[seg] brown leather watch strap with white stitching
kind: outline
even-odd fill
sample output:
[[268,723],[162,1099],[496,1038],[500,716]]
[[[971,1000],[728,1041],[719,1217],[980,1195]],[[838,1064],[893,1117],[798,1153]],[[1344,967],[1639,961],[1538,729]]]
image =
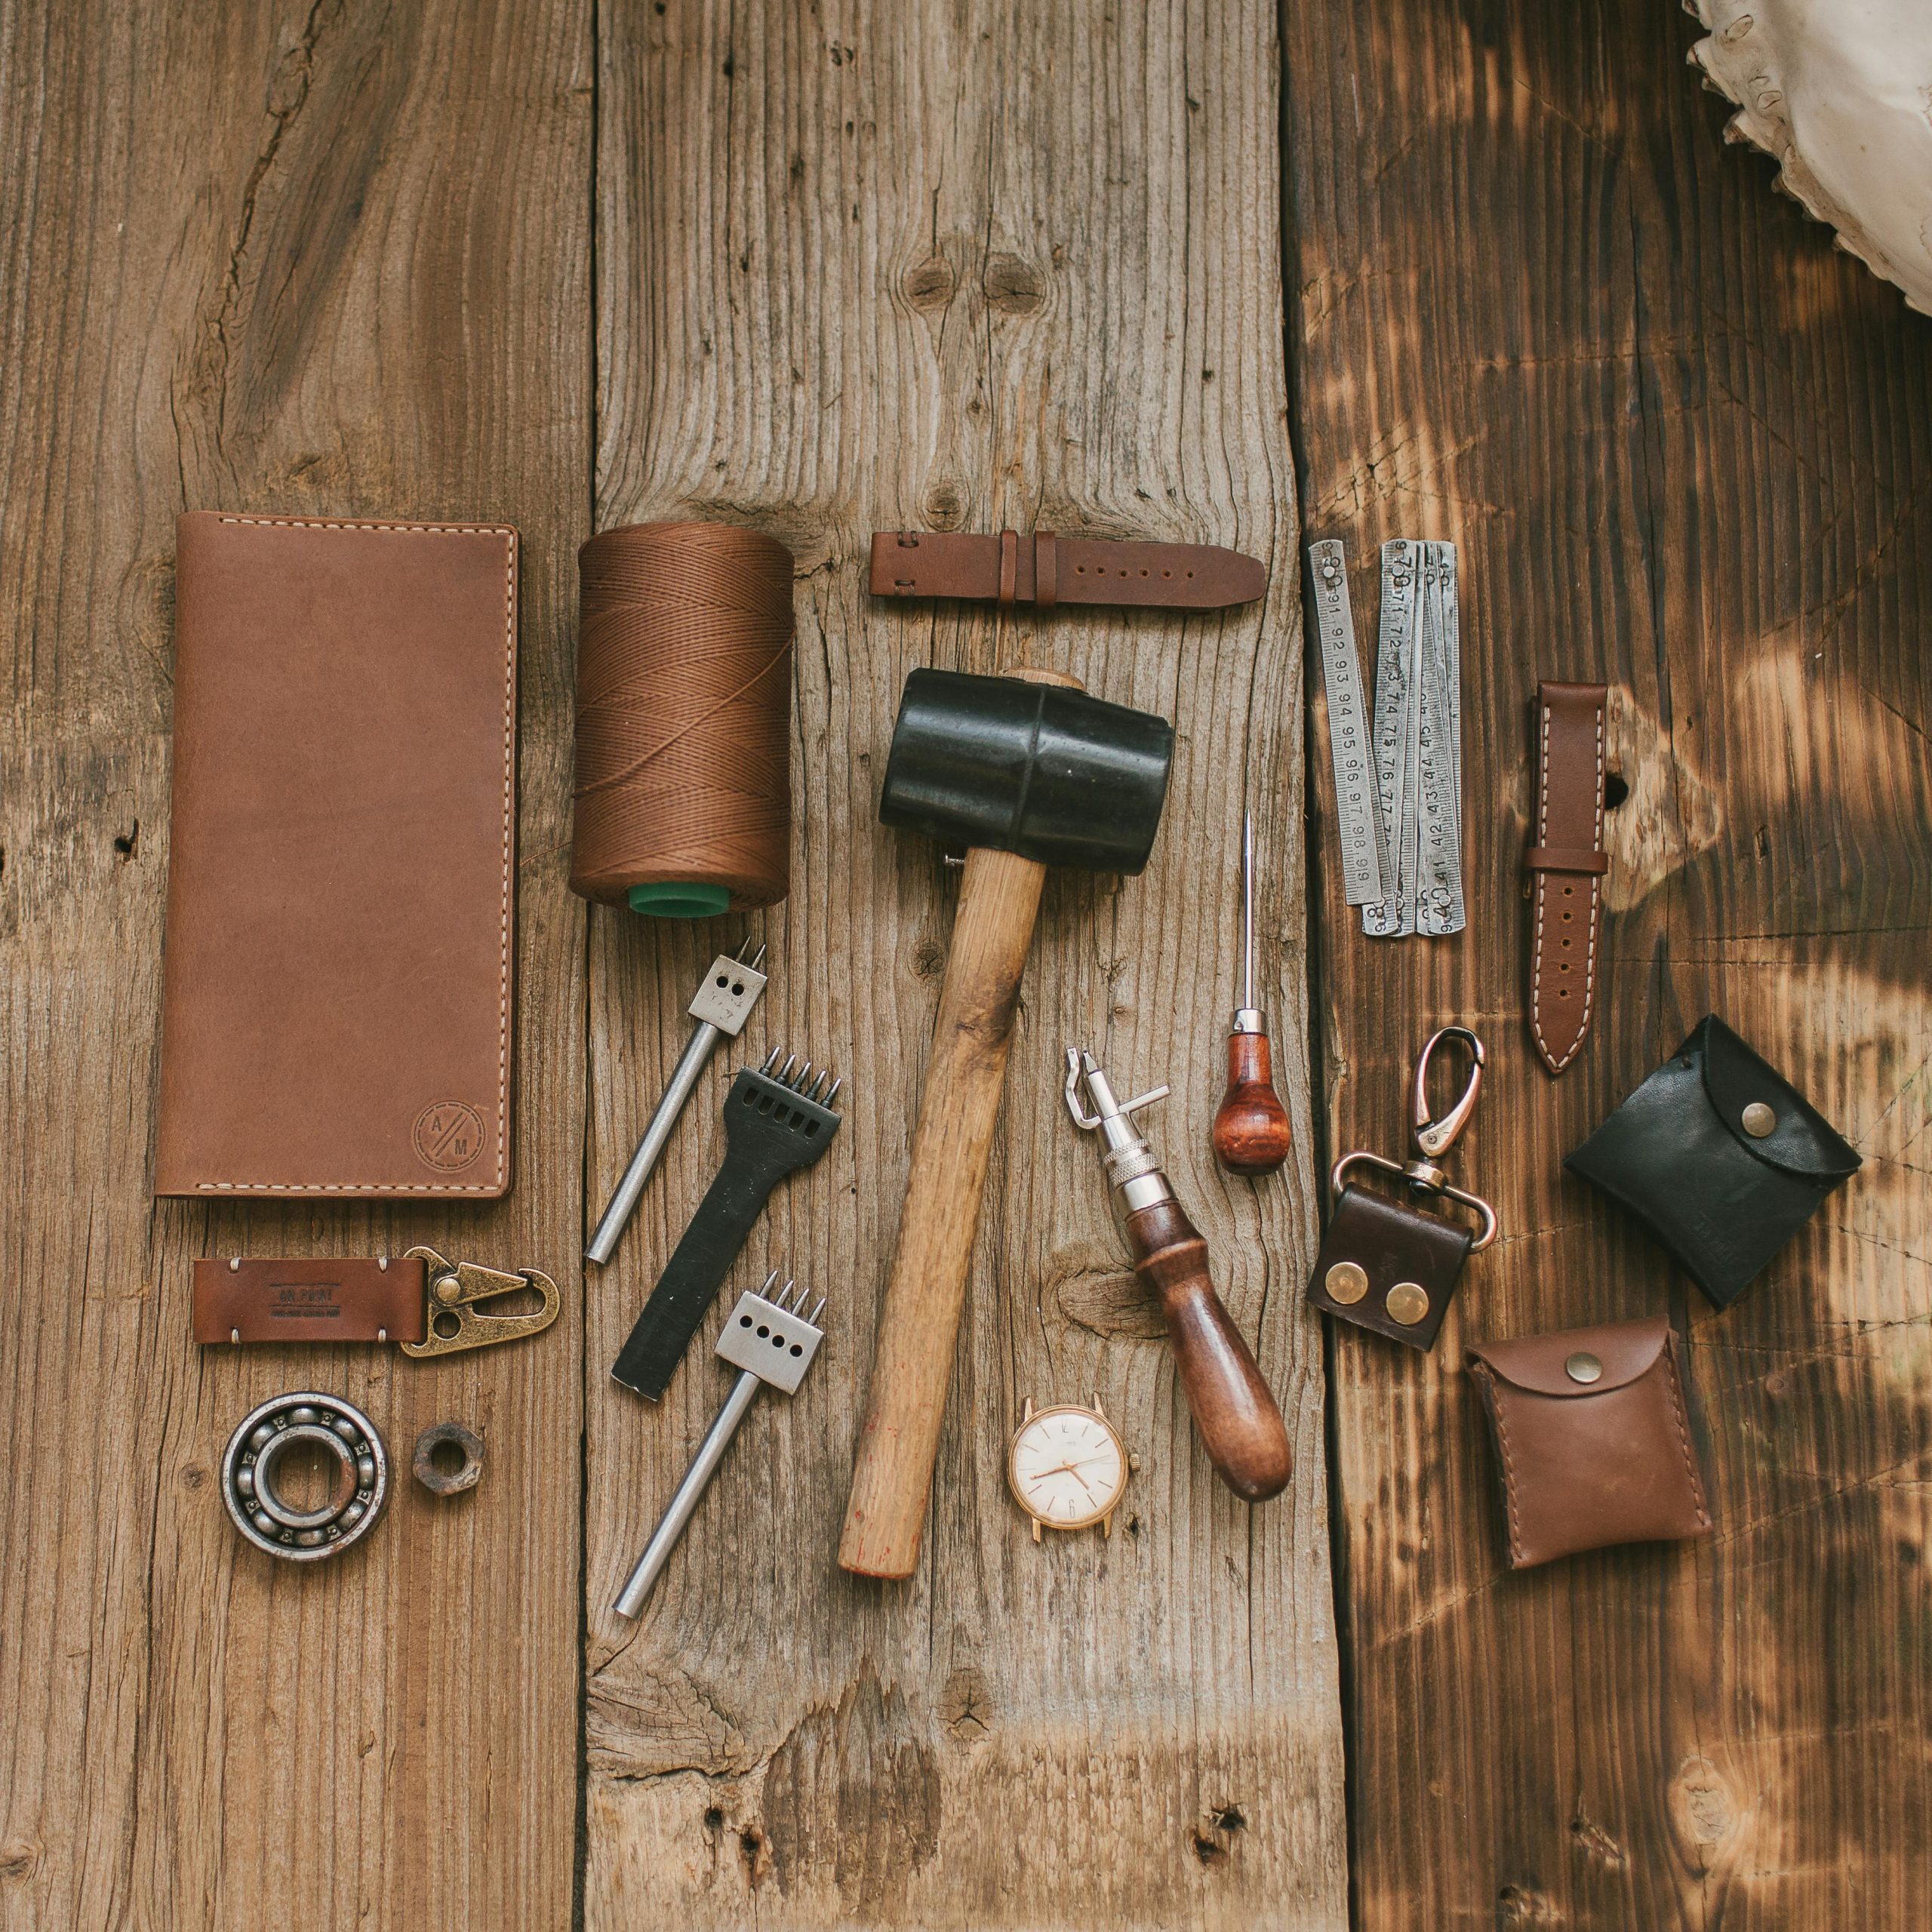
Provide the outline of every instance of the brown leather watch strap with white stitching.
[[1532,838],[1522,860],[1532,909],[1530,943],[1530,1028],[1536,1049],[1552,1074],[1560,1074],[1571,1063],[1583,1043],[1592,1016],[1601,956],[1601,881],[1608,865],[1604,851],[1606,687],[1601,685],[1540,682],[1534,712],[1536,777]]
[[878,597],[963,598],[1050,608],[1060,603],[1202,610],[1225,608],[1259,598],[1266,588],[1267,569],[1259,560],[1232,549],[1209,546],[1104,540],[1069,537],[1044,530],[1023,536],[1008,530],[994,535],[924,531],[879,532],[872,540],[870,589]]

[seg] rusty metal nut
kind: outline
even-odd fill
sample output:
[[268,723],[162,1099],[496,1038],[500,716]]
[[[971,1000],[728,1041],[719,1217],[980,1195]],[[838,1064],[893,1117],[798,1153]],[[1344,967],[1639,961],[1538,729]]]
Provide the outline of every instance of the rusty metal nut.
[[[481,1438],[462,1424],[452,1422],[435,1424],[424,1430],[417,1441],[412,1460],[412,1471],[416,1480],[435,1496],[448,1497],[466,1491],[476,1486],[482,1472],[485,1445]],[[454,1471],[438,1466],[434,1453],[445,1444],[455,1446],[463,1460]]]

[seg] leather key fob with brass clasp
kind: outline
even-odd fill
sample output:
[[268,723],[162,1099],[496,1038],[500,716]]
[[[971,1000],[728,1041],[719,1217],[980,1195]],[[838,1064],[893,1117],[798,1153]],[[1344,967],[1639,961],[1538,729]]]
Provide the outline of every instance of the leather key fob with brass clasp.
[[[1330,1185],[1335,1204],[1308,1289],[1308,1300],[1318,1309],[1420,1350],[1432,1349],[1466,1257],[1490,1246],[1499,1232],[1497,1215],[1487,1202],[1452,1185],[1436,1162],[1462,1132],[1478,1099],[1486,1056],[1480,1040],[1466,1027],[1439,1029],[1426,1044],[1415,1066],[1412,1090],[1413,1134],[1418,1157],[1401,1164],[1361,1149],[1345,1155],[1332,1169]],[[1438,1044],[1450,1039],[1464,1045],[1472,1061],[1468,1084],[1454,1106],[1439,1119],[1432,1116],[1426,1088],[1430,1059]],[[1349,1171],[1358,1165],[1393,1175],[1405,1183],[1407,1199],[1395,1201],[1347,1182]],[[1479,1217],[1475,1232],[1421,1204],[1452,1201]]]

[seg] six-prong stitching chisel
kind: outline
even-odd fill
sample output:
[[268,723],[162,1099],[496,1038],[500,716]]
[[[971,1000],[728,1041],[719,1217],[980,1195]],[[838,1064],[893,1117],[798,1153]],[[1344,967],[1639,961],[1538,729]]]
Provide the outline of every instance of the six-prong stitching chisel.
[[654,1400],[660,1398],[774,1188],[786,1176],[817,1161],[826,1151],[841,1123],[834,1105],[843,1081],[792,1054],[778,1064],[783,1048],[774,1048],[759,1070],[743,1069],[734,1077],[723,1106],[728,1149],[718,1172],[678,1244],[611,1371],[614,1380]]
[[826,1302],[821,1295],[808,1316],[802,1312],[811,1294],[789,1279],[774,1296],[771,1291],[778,1272],[774,1269],[758,1291],[743,1294],[725,1324],[715,1348],[718,1357],[741,1372],[614,1605],[617,1613],[630,1619],[638,1616],[749,1408],[761,1387],[768,1385],[795,1393],[814,1358],[823,1331],[817,1326]]

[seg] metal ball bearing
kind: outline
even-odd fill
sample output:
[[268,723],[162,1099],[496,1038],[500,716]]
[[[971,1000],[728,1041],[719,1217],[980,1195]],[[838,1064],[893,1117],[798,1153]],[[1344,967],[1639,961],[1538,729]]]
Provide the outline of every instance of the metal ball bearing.
[[[222,1497],[232,1520],[245,1538],[272,1556],[294,1562],[315,1561],[334,1555],[368,1534],[383,1512],[389,1493],[388,1458],[381,1437],[367,1416],[343,1399],[310,1391],[275,1396],[251,1411],[235,1429],[223,1456],[221,1469]],[[314,1509],[299,1510],[286,1502],[275,1487],[275,1472],[288,1451],[302,1442],[321,1449],[335,1465],[335,1485],[328,1500]]]

